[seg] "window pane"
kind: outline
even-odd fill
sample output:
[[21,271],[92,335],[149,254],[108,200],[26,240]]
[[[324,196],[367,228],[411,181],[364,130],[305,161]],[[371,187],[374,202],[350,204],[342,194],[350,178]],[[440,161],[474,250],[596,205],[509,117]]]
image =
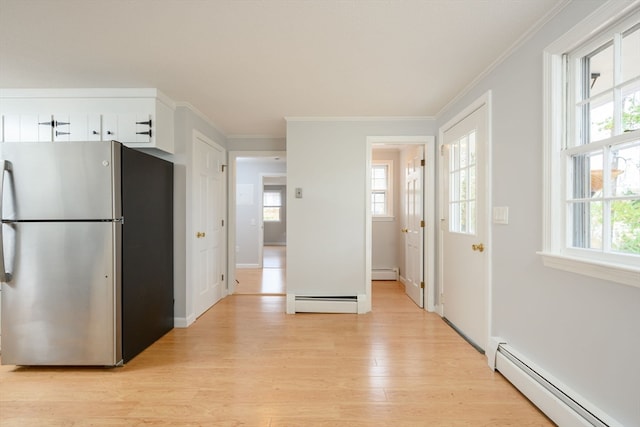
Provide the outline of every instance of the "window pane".
[[469,155],[469,164],[473,166],[476,162],[476,143],[475,145],[476,139],[476,135],[475,131],[471,133],[470,132],[469,139],[468,149]]
[[[613,196],[640,196],[640,140],[635,142],[618,146],[611,148],[610,157],[611,170],[610,193]],[[637,219],[640,223],[640,218]]]
[[450,174],[450,200],[453,201],[459,201],[460,199],[459,187],[460,183],[459,173],[457,172],[453,172],[455,173]]
[[450,170],[455,170],[459,169],[459,146],[457,142],[450,144],[451,149],[450,158]]
[[387,183],[388,179],[387,167],[386,165],[377,165],[372,167],[372,190],[387,190]]
[[602,235],[603,219],[602,202],[583,202],[570,204],[570,209],[573,220],[573,247],[591,249],[602,249]]
[[622,40],[622,77],[623,81],[627,81],[635,77],[640,76],[640,28],[636,28],[625,35]]
[[635,254],[640,254],[640,199],[634,200],[619,200],[611,202],[611,246],[613,251]]
[[460,200],[467,200],[468,198],[468,185],[467,174],[467,170],[462,170],[459,172],[460,176],[460,187],[459,194]]
[[629,85],[622,89],[622,131],[625,132],[640,129],[640,82],[636,82],[633,84]]
[[599,151],[592,153],[572,156],[573,184],[572,193],[573,199],[586,199],[601,194],[602,186],[602,153],[599,149]]
[[610,93],[593,100],[589,104],[590,130],[590,141],[597,141],[611,137],[613,134],[613,126],[614,106],[612,94]]
[[460,232],[460,220],[459,222],[460,214],[460,207],[459,203],[450,203],[449,222],[449,230],[452,232]]
[[263,220],[266,221],[280,221],[280,208],[278,207],[265,207],[263,210]]
[[469,199],[474,200],[476,199],[476,166],[471,166],[473,167],[469,167],[468,171],[469,175]]
[[459,224],[459,231],[463,233],[467,232],[468,223],[467,222],[467,203],[463,202],[459,204],[460,208]]
[[460,168],[463,168],[467,166],[468,162],[468,140],[466,136],[462,138],[461,137],[459,144],[460,148],[459,152],[460,160]]
[[263,194],[263,205],[266,206],[280,206],[282,205],[281,200],[281,192],[279,191],[265,191]]
[[386,192],[372,192],[372,215],[386,215]]
[[591,97],[608,90],[612,88],[614,83],[613,62],[613,55],[614,51],[613,46],[610,42],[607,47],[585,58],[586,62],[584,77],[586,79],[585,84],[589,86],[585,97]]

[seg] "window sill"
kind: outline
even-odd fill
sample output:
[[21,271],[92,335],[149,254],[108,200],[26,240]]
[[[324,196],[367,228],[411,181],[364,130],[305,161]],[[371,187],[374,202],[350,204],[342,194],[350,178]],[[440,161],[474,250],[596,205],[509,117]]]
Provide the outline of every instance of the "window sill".
[[640,268],[600,262],[546,252],[537,252],[542,256],[544,266],[584,275],[615,282],[640,288]]

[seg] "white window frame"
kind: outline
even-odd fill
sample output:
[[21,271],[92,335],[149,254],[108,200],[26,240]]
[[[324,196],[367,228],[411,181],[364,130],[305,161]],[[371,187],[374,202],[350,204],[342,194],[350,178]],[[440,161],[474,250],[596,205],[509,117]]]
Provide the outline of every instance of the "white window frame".
[[566,246],[566,194],[569,177],[564,146],[565,118],[567,114],[565,107],[567,89],[564,80],[564,54],[574,50],[616,22],[639,10],[640,1],[629,2],[617,0],[610,0],[563,36],[547,47],[543,53],[544,78],[543,95],[544,117],[543,224],[543,248],[540,254],[546,266],[628,285],[640,287],[640,265],[635,261],[626,262],[619,257],[608,257],[604,253],[595,254],[587,250],[577,250]]
[[[263,190],[263,207],[262,205],[263,213],[263,222],[276,223],[282,222],[282,206],[283,194],[282,190]],[[264,199],[266,193],[278,193],[280,197],[280,205],[268,205],[264,204]],[[278,219],[274,220],[266,219],[264,213],[264,208],[278,208]]]
[[[394,217],[394,208],[393,210],[394,202],[393,187],[394,183],[393,178],[393,160],[372,160],[371,165],[371,176],[373,176],[373,168],[377,166],[386,166],[387,170],[387,190],[385,191],[386,197],[386,209],[384,214],[375,214],[371,211],[372,220],[377,221],[392,220]],[[372,185],[370,200],[371,203],[371,198],[374,192],[380,190],[374,190]]]

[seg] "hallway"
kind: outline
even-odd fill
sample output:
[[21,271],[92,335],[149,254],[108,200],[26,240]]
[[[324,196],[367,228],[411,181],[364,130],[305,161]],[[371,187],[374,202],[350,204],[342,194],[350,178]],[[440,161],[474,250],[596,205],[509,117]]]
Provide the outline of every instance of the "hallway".
[[0,424],[4,426],[79,425],[246,426],[367,426],[549,426],[554,425],[497,372],[493,372],[486,366],[486,358],[471,347],[437,316],[420,309],[406,296],[399,282],[374,282],[373,312],[363,315],[339,314],[284,314],[285,297],[232,295],[219,302],[187,329],[174,329],[122,368],[26,368],[0,366]]
[[263,269],[250,268],[240,269],[236,269],[236,278],[237,282],[235,292],[236,294],[263,295],[284,295],[286,291],[286,246],[265,246],[263,249]]

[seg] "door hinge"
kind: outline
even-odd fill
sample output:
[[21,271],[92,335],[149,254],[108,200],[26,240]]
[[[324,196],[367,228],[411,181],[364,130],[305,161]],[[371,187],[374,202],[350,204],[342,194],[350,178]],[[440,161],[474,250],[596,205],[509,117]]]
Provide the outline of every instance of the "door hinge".
[[423,228],[425,227],[425,222],[426,221],[422,220],[420,222],[420,227]]
[[224,172],[225,172],[225,170],[227,166],[228,165],[222,164],[221,167],[221,171]]
[[440,147],[440,155],[443,156],[444,154],[444,147],[445,147],[443,143]]
[[224,281],[224,274],[222,274],[221,277],[221,281]]
[[221,226],[224,227],[224,219],[222,219],[221,222]]
[[440,296],[440,304],[444,304],[445,302],[445,297],[444,293],[441,293]]
[[423,166],[424,168],[425,164],[425,159],[421,159],[421,166]]
[[425,288],[425,286],[424,282],[420,282],[420,288],[423,289]]

